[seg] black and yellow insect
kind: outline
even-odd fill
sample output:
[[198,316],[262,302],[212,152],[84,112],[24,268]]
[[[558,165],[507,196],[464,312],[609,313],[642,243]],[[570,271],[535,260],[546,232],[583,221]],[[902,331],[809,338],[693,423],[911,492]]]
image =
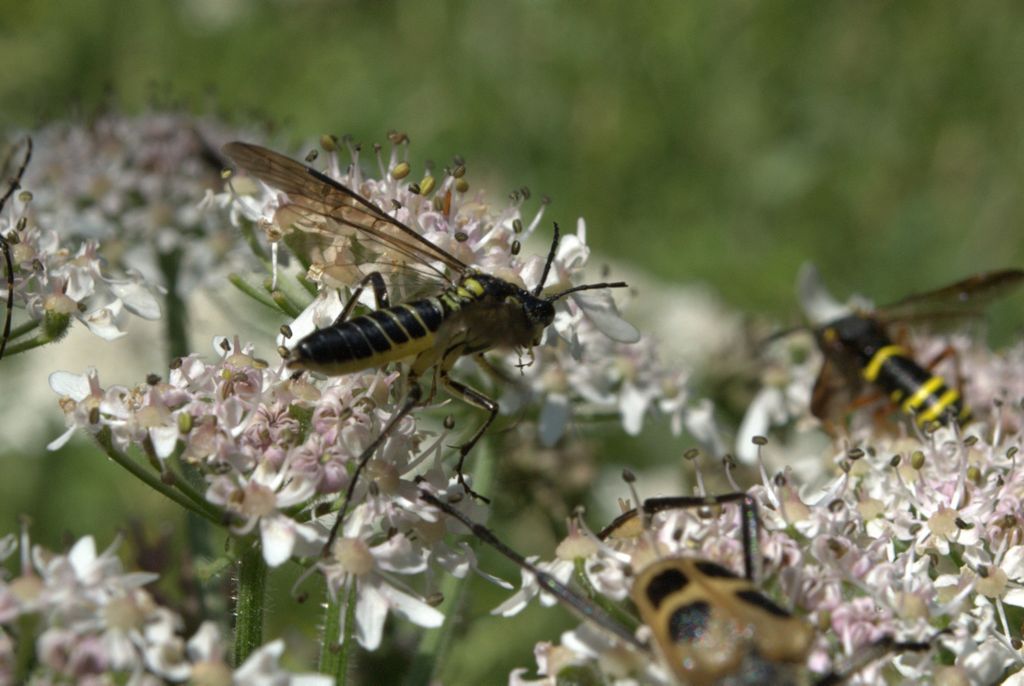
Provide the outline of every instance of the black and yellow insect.
[[[2,359],[8,342],[10,338],[13,313],[14,295],[14,264],[11,247],[11,242],[16,239],[16,234],[5,236],[0,232],[0,250],[3,254],[6,278],[6,303],[3,328],[0,338],[0,359]],[[31,159],[33,147],[31,138],[26,138],[26,145],[25,154],[20,166],[15,173],[9,180],[7,189],[0,199],[0,211],[2,211],[7,202],[16,190],[20,187],[21,181]],[[13,148],[0,169],[6,174],[15,150]]]
[[[539,344],[544,330],[554,321],[557,300],[584,290],[626,287],[624,282],[586,284],[565,289],[550,295],[541,295],[558,247],[558,225],[539,283],[530,291],[503,279],[475,270],[344,185],[308,166],[260,146],[235,141],[224,146],[224,153],[244,170],[288,196],[288,203],[279,211],[291,228],[331,245],[337,252],[366,255],[362,278],[336,322],[303,338],[286,354],[290,368],[339,375],[380,366],[402,360],[411,360],[411,387],[431,369],[448,393],[488,412],[486,420],[461,447],[457,471],[459,482],[472,494],[462,472],[466,456],[498,414],[498,404],[488,396],[450,377],[449,372],[459,358],[472,354],[486,366],[481,354],[494,348],[529,349]],[[400,304],[391,304],[382,274],[372,269],[373,263],[409,269],[431,277],[435,293]],[[365,286],[372,286],[378,308],[368,314],[347,318]],[[607,334],[629,343],[640,337],[634,328],[620,320],[604,327]]]
[[654,638],[655,650],[615,616],[508,547],[495,534],[448,503],[423,490],[422,499],[463,523],[474,535],[535,576],[538,586],[586,621],[593,621],[633,649],[658,656],[680,685],[687,686],[734,686],[752,684],[779,686],[832,686],[843,683],[865,665],[893,651],[926,651],[931,642],[899,642],[888,636],[866,649],[840,671],[812,676],[805,666],[816,634],[812,627],[771,600],[757,585],[760,557],[758,547],[759,529],[756,502],[745,492],[706,497],[670,497],[645,500],[642,506],[622,514],[598,535],[607,541],[644,535],[650,517],[660,511],[683,508],[701,508],[739,502],[741,509],[741,528],[744,546],[744,576],[739,576],[716,562],[704,559],[674,556],[658,559],[637,572],[629,595],[642,623]]
[[[890,331],[898,324],[941,323],[980,315],[985,305],[1024,281],[1024,269],[1006,269],[976,275],[938,289],[909,296],[889,305],[869,310],[851,309],[812,323],[815,338],[826,359],[814,385],[810,409],[817,418],[830,421],[836,416],[836,399],[843,393],[857,397],[868,387],[883,392],[890,402],[923,426],[933,422],[964,424],[971,419],[971,411],[959,390],[928,369],[936,362],[923,365],[917,362],[908,348],[895,340]],[[805,270],[801,277],[801,293],[811,289],[807,284],[818,276]]]

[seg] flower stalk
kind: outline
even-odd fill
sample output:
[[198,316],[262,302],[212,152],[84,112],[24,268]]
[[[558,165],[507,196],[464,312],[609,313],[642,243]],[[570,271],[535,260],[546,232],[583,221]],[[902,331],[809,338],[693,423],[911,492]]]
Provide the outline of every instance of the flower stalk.
[[349,585],[345,602],[345,615],[342,621],[341,608],[336,595],[334,599],[328,591],[326,595],[324,627],[319,660],[318,672],[334,677],[336,686],[345,686],[350,671],[349,666],[351,658],[354,653],[357,597],[357,586],[354,582]]
[[238,564],[237,592],[235,614],[234,660],[236,666],[241,665],[263,641],[263,626],[266,591],[267,566],[259,546],[250,540],[241,540],[236,542],[239,549]]
[[194,513],[215,524],[222,524],[223,518],[219,510],[208,502],[200,502],[183,494],[140,465],[129,456],[116,448],[113,443],[111,430],[107,427],[103,427],[95,436],[96,441],[106,454],[119,465],[152,488],[189,511]]

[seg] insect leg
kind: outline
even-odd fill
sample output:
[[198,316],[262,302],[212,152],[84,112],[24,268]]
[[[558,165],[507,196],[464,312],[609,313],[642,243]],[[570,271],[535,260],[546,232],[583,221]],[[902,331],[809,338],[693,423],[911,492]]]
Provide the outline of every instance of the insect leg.
[[832,671],[814,682],[814,686],[839,686],[845,683],[858,672],[872,662],[893,653],[908,652],[924,652],[929,650],[938,636],[946,632],[941,632],[927,641],[896,641],[892,636],[884,636],[862,650],[843,664],[838,671]]
[[482,409],[488,412],[488,416],[467,443],[459,447],[460,457],[456,469],[459,482],[468,494],[485,502],[490,502],[487,498],[473,491],[465,481],[463,470],[463,466],[468,454],[497,416],[499,409],[498,403],[482,393],[462,383],[450,378],[446,365],[442,364],[438,372],[441,383],[450,394],[469,404]]
[[506,385],[517,386],[521,385],[521,381],[510,376],[486,359],[483,353],[479,353],[474,356],[474,360],[485,373],[493,379],[502,384]]
[[502,542],[490,529],[472,520],[460,511],[426,491],[421,489],[420,498],[461,522],[465,526],[478,538],[498,551],[534,576],[539,587],[556,598],[581,619],[593,621],[612,633],[624,642],[638,649],[646,651],[648,647],[636,638],[633,633],[601,608],[532,563]]
[[363,452],[358,459],[356,468],[351,477],[342,503],[321,554],[327,556],[347,513],[357,482],[362,471],[373,455],[403,418],[410,413],[420,399],[421,393],[419,386],[414,383],[411,387],[404,403],[379,434]]
[[390,306],[390,301],[384,280],[380,272],[374,271],[366,275],[359,283],[353,291],[346,303],[342,311],[333,323],[333,325],[337,325],[347,320],[359,298],[368,283],[372,286],[377,309],[382,309]]
[[716,495],[698,496],[659,497],[646,499],[639,508],[635,508],[624,513],[599,532],[598,536],[602,539],[623,537],[623,531],[633,531],[638,517],[642,518],[642,527],[646,528],[647,524],[653,515],[659,512],[677,509],[695,509],[724,504],[739,502],[741,509],[741,534],[744,551],[744,575],[747,580],[754,582],[760,577],[761,559],[759,544],[760,525],[756,500],[746,492],[735,492]]

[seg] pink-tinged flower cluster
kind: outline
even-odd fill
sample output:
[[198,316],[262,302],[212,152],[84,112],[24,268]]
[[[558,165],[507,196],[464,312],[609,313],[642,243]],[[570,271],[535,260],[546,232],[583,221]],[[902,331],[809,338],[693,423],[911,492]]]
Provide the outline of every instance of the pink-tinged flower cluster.
[[[265,561],[274,568],[293,558],[302,561],[319,558],[335,515],[328,514],[348,487],[358,460],[399,410],[400,374],[371,371],[313,383],[253,357],[251,348],[222,339],[215,347],[220,357],[210,362],[195,354],[175,361],[164,380],[155,376],[139,387],[103,386],[95,369],[82,376],[58,371],[50,377],[70,428],[49,446],[57,449],[77,430],[93,435],[124,460],[146,456],[163,471],[158,476],[182,489],[182,495],[198,500],[237,536],[257,535]],[[354,578],[360,582],[359,640],[374,648],[390,608],[425,626],[436,626],[438,614],[396,575],[423,575],[435,564],[453,571],[465,563],[457,551],[438,558],[422,534],[396,552],[401,537],[387,536],[389,532],[412,532],[422,525],[415,481],[424,478],[442,487],[448,483],[440,463],[444,437],[418,428],[413,417],[406,417],[395,425],[363,473],[332,555],[318,564],[334,593]],[[349,543],[368,556],[351,575],[338,558],[338,547]],[[206,484],[204,493],[188,491],[181,470],[185,464],[203,474]]]
[[[224,685],[255,683],[300,684],[327,686],[334,680],[319,675],[291,675],[278,664],[284,642],[274,641],[257,650],[235,670],[226,662],[226,648],[215,623],[205,622],[191,638],[183,635],[184,620],[173,611],[159,605],[144,587],[157,579],[157,574],[125,571],[115,552],[118,543],[99,553],[92,536],[79,539],[65,555],[31,545],[25,533],[19,543],[12,534],[0,539],[0,562],[20,551],[20,570],[0,570],[0,684],[31,683],[73,683],[88,686],[123,682],[144,685],[185,682]],[[32,652],[18,643],[34,642],[35,662],[15,658],[15,652],[23,656]]]
[[[869,664],[850,679],[853,684],[912,683],[1018,684],[1022,673],[1020,607],[1024,607],[1024,509],[1024,469],[1021,465],[1024,417],[1019,398],[999,401],[969,427],[900,435],[887,429],[863,430],[817,449],[758,441],[756,453],[770,453],[775,460],[818,464],[817,478],[803,484],[787,469],[748,491],[759,503],[761,527],[762,587],[769,596],[815,628],[816,636],[805,667],[813,674],[839,668],[885,636],[907,641],[932,641],[932,651],[888,655]],[[612,603],[627,596],[636,573],[655,559],[678,556],[707,558],[743,574],[743,555],[737,506],[728,505],[708,511],[677,510],[656,514],[647,535],[606,543],[577,528],[559,548],[557,560],[538,565],[563,581],[575,580],[582,563],[589,587]],[[538,682],[518,669],[511,683],[553,683],[561,669],[586,667],[613,683],[672,682],[665,672],[591,623],[562,636],[560,644],[541,643],[537,646]],[[518,611],[540,589],[527,571],[521,590],[494,612],[507,614]],[[975,352],[965,357],[1002,370],[1008,359]],[[940,650],[953,664],[941,664]]]
[[[121,276],[114,276],[101,256],[99,244],[94,240],[69,236],[62,219],[47,211],[43,205],[47,191],[52,191],[43,180],[32,180],[32,171],[40,165],[39,157],[46,150],[45,143],[36,141],[34,157],[22,182],[22,190],[14,192],[0,215],[0,233],[9,245],[13,265],[14,307],[25,310],[31,321],[38,323],[43,342],[60,338],[74,319],[80,320],[94,334],[109,341],[124,335],[123,327],[129,314],[152,320],[160,318],[160,307],[156,296],[158,289],[133,270],[125,270]],[[12,350],[17,350],[18,339],[35,332],[35,328],[22,326],[16,315],[15,339],[10,342]],[[8,298],[5,266],[0,288],[5,306]]]
[[91,241],[102,246],[98,253],[115,270],[143,274],[146,280],[185,295],[199,284],[210,286],[227,274],[226,266],[237,266],[247,251],[237,249],[242,242],[237,231],[200,207],[204,194],[222,186],[221,173],[225,165],[218,146],[239,134],[211,118],[197,118],[182,112],[152,111],[132,116],[108,112],[84,121],[57,122],[34,133],[36,156],[26,175],[26,185],[35,191],[34,210],[43,226],[55,229],[66,239]]

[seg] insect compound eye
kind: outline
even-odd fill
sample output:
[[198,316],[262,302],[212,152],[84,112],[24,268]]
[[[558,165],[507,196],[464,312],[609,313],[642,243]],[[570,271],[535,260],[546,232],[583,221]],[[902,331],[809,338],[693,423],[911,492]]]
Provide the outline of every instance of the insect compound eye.
[[679,591],[686,587],[689,581],[686,575],[678,569],[666,569],[650,579],[646,587],[645,592],[648,600],[653,607],[657,608],[666,597]]
[[706,632],[709,623],[711,611],[710,605],[705,601],[698,601],[676,609],[670,616],[668,630],[674,642],[694,642],[700,639]]

